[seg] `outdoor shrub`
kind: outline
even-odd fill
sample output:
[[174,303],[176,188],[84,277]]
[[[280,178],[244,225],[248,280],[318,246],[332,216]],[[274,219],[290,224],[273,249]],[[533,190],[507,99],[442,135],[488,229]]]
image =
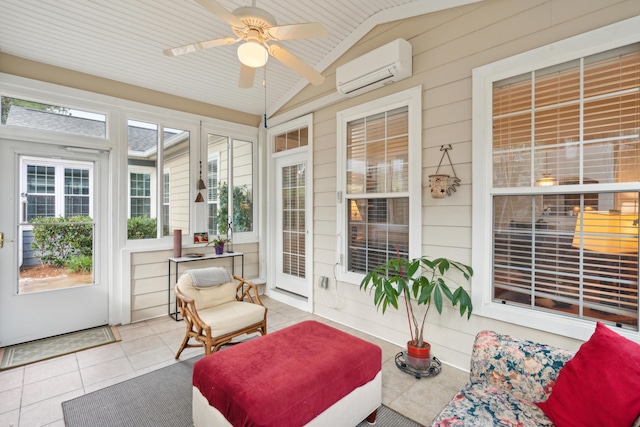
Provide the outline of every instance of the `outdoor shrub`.
[[[251,231],[253,228],[253,205],[251,193],[246,185],[241,186],[237,186],[233,188],[233,232],[240,232]],[[217,212],[217,234],[226,234],[228,229],[228,186],[226,182],[222,182],[219,186],[218,192],[219,196],[219,202],[220,206]]]
[[31,222],[34,226],[33,230],[34,236],[31,246],[36,252],[35,256],[40,257],[43,264],[57,266],[64,266],[69,258],[76,256],[83,256],[92,257],[93,245],[93,227],[92,218],[85,216],[75,216],[71,217],[61,217],[55,218],[49,217],[45,218],[41,217],[34,218]]
[[128,239],[141,239],[156,238],[156,219],[147,217],[136,217],[128,219],[128,226],[127,235]]
[[67,260],[65,264],[67,268],[69,273],[77,273],[79,272],[84,273],[88,273],[92,271],[92,256],[78,256],[76,257],[72,257]]

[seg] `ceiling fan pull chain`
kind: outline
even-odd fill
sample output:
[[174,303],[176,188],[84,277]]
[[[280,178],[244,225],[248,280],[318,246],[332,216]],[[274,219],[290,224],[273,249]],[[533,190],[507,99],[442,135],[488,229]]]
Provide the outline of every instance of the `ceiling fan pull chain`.
[[264,77],[263,81],[264,93],[264,128],[266,129],[268,128],[267,123],[267,112],[266,114],[267,108],[267,67],[265,63],[264,68]]

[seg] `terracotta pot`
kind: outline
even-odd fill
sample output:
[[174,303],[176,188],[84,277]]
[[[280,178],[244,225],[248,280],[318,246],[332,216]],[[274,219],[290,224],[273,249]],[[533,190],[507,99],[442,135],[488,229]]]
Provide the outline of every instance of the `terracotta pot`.
[[430,350],[431,347],[429,343],[424,342],[422,347],[417,347],[414,345],[414,341],[407,341],[407,363],[413,367],[417,369],[427,369],[430,365],[431,361]]

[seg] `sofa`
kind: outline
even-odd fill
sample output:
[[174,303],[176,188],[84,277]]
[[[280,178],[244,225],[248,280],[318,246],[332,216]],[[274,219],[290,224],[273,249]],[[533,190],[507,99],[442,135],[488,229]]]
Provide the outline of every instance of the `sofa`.
[[598,322],[593,336],[575,353],[555,347],[490,331],[482,331],[476,335],[471,357],[469,381],[453,398],[433,421],[432,427],[471,426],[555,426],[560,427],[571,426],[628,427],[640,425],[640,345],[617,334]]

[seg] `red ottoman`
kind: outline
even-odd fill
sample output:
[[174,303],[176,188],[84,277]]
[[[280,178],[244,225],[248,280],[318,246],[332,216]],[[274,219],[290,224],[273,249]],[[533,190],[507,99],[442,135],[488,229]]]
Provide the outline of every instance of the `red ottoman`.
[[212,354],[195,363],[193,375],[193,418],[195,427],[214,426],[261,426],[265,427],[336,426],[353,427],[366,418],[371,422],[375,421],[376,410],[381,405],[381,350],[378,346],[316,321],[306,321]]

